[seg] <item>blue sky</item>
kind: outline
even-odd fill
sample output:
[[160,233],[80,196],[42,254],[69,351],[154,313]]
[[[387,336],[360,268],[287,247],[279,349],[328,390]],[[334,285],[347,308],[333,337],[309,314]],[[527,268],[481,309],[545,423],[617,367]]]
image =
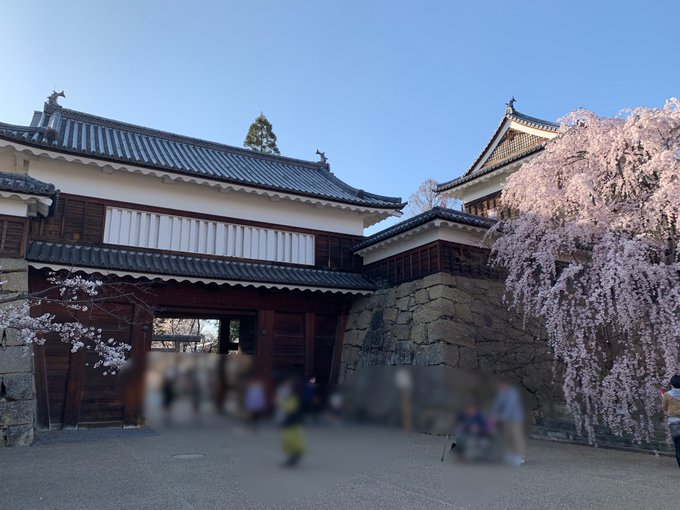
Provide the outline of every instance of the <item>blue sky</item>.
[[111,2],[34,0],[30,2],[5,2],[0,20],[0,66],[0,121],[26,124],[53,88],[66,91],[65,107],[156,128],[241,146],[250,123],[262,110],[272,123],[283,155],[316,161],[315,148],[326,152],[334,174],[352,185],[376,193],[407,198],[425,178],[446,181],[462,174],[486,142],[502,116],[505,102],[514,94],[518,111],[552,121],[578,106],[608,115],[630,106],[660,106],[667,97],[679,94],[680,72],[680,2],[570,1],[383,2],[364,0],[323,1],[193,2],[122,0]]

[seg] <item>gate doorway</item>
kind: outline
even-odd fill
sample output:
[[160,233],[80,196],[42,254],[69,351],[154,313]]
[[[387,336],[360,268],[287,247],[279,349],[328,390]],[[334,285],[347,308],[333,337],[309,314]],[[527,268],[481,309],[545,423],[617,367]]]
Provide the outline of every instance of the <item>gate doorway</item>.
[[153,322],[153,331],[150,351],[173,352],[185,352],[223,354],[238,353],[250,356],[256,356],[256,330],[257,316],[256,312],[246,313],[236,313],[213,315],[186,313],[164,312],[155,316]]

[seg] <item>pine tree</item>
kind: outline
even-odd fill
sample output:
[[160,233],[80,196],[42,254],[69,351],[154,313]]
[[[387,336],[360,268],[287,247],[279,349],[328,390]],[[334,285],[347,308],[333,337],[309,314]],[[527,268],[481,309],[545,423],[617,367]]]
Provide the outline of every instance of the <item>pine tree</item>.
[[280,152],[276,144],[277,138],[273,131],[272,126],[262,112],[251,125],[244,142],[244,146],[258,152],[280,155]]

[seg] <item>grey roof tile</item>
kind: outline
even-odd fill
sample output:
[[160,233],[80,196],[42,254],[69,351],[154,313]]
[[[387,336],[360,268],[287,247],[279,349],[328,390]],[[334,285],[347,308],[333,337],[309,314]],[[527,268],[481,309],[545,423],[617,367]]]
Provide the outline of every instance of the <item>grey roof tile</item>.
[[495,220],[451,209],[439,207],[435,207],[430,210],[408,219],[373,235],[367,238],[355,246],[354,252],[358,251],[408,231],[412,229],[436,219],[440,219],[481,228],[489,228],[496,223]]
[[301,267],[197,257],[105,247],[36,241],[29,241],[26,258],[30,262],[35,262],[105,270],[124,271],[162,275],[237,281],[247,283],[260,283],[316,287],[343,290],[374,290],[376,285],[360,274]]
[[125,123],[47,104],[44,112],[36,112],[31,126],[19,126],[0,123],[0,137],[22,143],[48,148],[55,151],[83,155],[103,160],[127,163],[238,184],[363,206],[388,209],[402,208],[401,199],[367,193],[347,185],[319,163],[260,153],[245,149],[170,133]]
[[53,184],[44,182],[25,174],[10,173],[4,172],[0,172],[0,191],[7,191],[27,194],[31,195],[50,196],[54,195],[57,191]]

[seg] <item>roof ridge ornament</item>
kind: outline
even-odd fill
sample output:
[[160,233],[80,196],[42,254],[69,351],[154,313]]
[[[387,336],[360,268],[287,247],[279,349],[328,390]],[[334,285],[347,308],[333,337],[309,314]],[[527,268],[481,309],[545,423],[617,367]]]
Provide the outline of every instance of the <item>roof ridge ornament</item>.
[[516,100],[513,95],[510,100],[506,103],[506,115],[511,115],[515,113],[514,102],[515,104]]
[[328,162],[327,163],[328,159],[325,155],[325,152],[321,152],[317,147],[316,154],[319,155],[319,161],[320,165],[329,170],[330,166]]
[[49,95],[47,105],[53,107],[58,107],[62,106],[58,104],[58,98],[60,97],[64,98],[66,97],[64,91],[58,92],[55,90],[53,90],[52,94]]

